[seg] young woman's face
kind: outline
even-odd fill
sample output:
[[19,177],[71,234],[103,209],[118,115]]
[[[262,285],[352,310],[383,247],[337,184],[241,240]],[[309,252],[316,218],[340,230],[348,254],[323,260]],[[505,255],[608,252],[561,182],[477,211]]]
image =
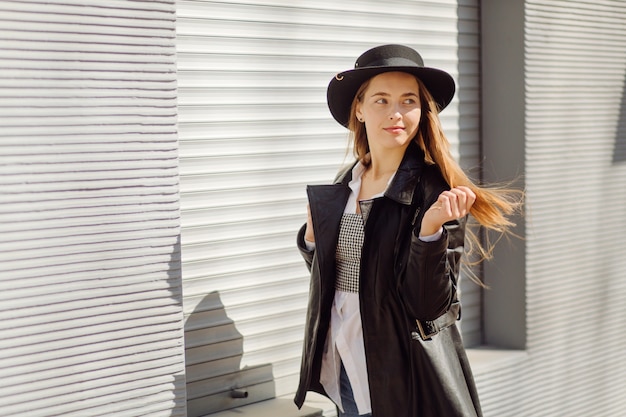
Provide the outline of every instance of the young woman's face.
[[421,109],[419,95],[419,86],[414,76],[403,72],[386,72],[373,77],[365,91],[361,102],[357,103],[356,110],[356,117],[364,122],[370,150],[375,151],[389,149],[405,149],[416,135],[421,116]]

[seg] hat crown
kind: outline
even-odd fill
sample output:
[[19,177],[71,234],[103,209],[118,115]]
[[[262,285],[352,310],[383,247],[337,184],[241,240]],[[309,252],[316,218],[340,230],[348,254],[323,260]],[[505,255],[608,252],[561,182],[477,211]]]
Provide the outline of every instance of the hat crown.
[[397,66],[424,67],[424,63],[422,58],[418,52],[411,48],[403,45],[384,45],[373,48],[363,53],[356,61],[355,68]]

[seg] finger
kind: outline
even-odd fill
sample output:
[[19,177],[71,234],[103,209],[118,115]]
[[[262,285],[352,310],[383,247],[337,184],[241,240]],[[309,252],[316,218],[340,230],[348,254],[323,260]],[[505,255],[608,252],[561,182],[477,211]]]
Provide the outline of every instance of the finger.
[[453,215],[453,208],[455,204],[452,200],[456,200],[454,194],[446,191],[441,194],[438,199],[441,205],[440,209],[443,217],[447,219],[451,219]]
[[465,191],[459,188],[454,188],[450,191],[456,195],[457,199],[456,198],[458,213],[459,211],[459,216],[466,214],[467,202],[467,195]]
[[455,191],[451,190],[449,191],[444,191],[441,195],[448,199],[449,205],[449,210],[446,212],[450,220],[452,219],[459,218],[461,215],[459,208],[459,197]]
[[467,201],[469,206],[471,207],[476,200],[477,196],[476,195],[469,187],[465,186],[460,186],[456,188],[464,191],[467,197]]
[[459,201],[464,203],[459,206],[462,216],[468,215],[473,205],[476,200],[476,194],[468,187],[463,186],[455,187],[455,191],[459,197]]
[[315,238],[313,229],[312,218],[311,212],[309,203],[308,205],[307,203],[307,220],[305,232],[305,240],[306,240],[310,242],[315,242]]

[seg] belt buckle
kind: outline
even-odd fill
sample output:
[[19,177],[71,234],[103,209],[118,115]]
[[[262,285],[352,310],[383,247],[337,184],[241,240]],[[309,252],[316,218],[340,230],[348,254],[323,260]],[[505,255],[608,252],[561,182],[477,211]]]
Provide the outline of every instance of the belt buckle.
[[416,320],[416,322],[420,335],[424,341],[429,340],[435,335],[439,332],[439,328],[434,321],[425,321],[423,324],[421,320]]

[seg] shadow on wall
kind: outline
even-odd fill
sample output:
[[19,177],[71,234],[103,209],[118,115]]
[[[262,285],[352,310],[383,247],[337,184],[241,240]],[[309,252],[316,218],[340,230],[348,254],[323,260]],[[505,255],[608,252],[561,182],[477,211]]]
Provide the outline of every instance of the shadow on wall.
[[218,292],[212,292],[202,299],[194,311],[187,319],[185,325],[185,346],[187,390],[187,417],[197,417],[273,398],[275,397],[275,389],[271,364],[240,368],[243,355],[243,336],[237,329],[233,320],[228,317]]
[[[168,264],[167,276],[172,298],[174,299],[177,305],[182,310],[183,301],[181,271],[181,237],[178,233]],[[187,417],[185,404],[186,392],[186,378],[184,370],[181,366],[181,371],[174,375],[174,400],[175,404],[170,415],[172,417]]]
[[626,76],[623,85],[622,96],[620,104],[618,123],[614,145],[613,154],[613,163],[620,163],[626,161]]

